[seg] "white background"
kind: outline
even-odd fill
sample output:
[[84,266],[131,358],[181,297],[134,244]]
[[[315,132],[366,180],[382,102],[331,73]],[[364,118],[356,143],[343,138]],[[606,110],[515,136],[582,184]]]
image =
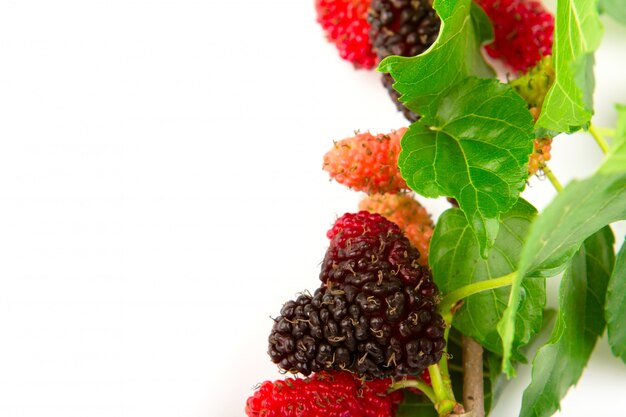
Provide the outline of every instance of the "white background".
[[[318,286],[317,276],[326,245],[325,231],[339,214],[355,210],[360,196],[330,181],[321,169],[323,152],[356,129],[382,132],[405,125],[373,72],[354,71],[325,40],[314,18],[313,1],[69,0],[50,1],[4,0],[0,4],[0,417],[242,416],[245,400],[259,381],[281,378],[266,354],[266,337],[282,303],[299,291]],[[563,402],[562,416],[612,415],[626,407],[626,367],[610,355],[604,338],[577,388]],[[607,21],[607,37],[598,55],[597,124],[609,126],[614,122],[613,102],[626,100],[624,65],[626,30]],[[554,147],[553,169],[563,182],[592,173],[602,155],[588,135],[560,138]],[[523,373],[507,390],[493,417],[515,415],[528,374]],[[548,182],[533,179],[525,196],[541,208],[555,195]],[[436,216],[447,206],[440,201],[423,201]]]

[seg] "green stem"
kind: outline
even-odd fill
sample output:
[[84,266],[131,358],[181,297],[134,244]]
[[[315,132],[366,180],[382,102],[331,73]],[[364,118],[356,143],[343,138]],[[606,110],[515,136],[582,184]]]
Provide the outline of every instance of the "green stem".
[[410,388],[416,388],[419,390],[434,404],[437,402],[436,396],[433,388],[420,379],[412,379],[410,380],[404,380],[396,382],[391,384],[388,391],[391,392],[401,389]]
[[446,417],[450,415],[454,411],[457,406],[457,402],[453,400],[443,400],[435,405],[435,409],[436,409],[440,417]]
[[438,364],[433,365],[428,368],[435,397],[435,408],[440,416],[447,416],[457,405],[453,391],[448,365],[447,348],[447,343],[453,316],[452,308],[460,301],[469,296],[480,292],[505,286],[511,285],[518,271],[515,271],[507,275],[497,278],[473,283],[457,289],[446,295],[439,305],[439,312],[445,321],[446,325],[444,333],[444,337],[446,341],[446,348],[442,357]]
[[616,131],[615,129],[602,127],[594,126],[596,131],[601,135],[603,136],[607,136],[613,138],[615,137]]
[[436,402],[443,400],[448,399],[448,394],[447,390],[444,385],[443,382],[439,366],[437,363],[428,367],[429,372],[431,380],[432,387],[437,401]]
[[[447,342],[447,337],[446,340],[446,347],[444,350],[442,357],[439,362],[439,366],[441,371],[442,381],[445,388],[447,392],[447,397],[453,400],[455,400],[454,392],[453,392],[451,379],[448,365]],[[447,333],[450,330],[446,329]]]
[[[441,417],[449,415],[457,404],[456,400],[454,399],[453,395],[444,382],[439,364],[435,364],[428,367],[431,382],[435,396],[435,408]],[[447,361],[447,358],[443,357],[441,361]]]
[[595,140],[601,149],[604,154],[607,154],[609,150],[609,146],[605,139],[604,139],[600,133],[593,124],[590,123],[588,131],[592,136]]
[[544,164],[541,169],[557,191],[560,192],[564,191],[563,190],[563,186],[562,185],[551,170],[546,164]]
[[489,290],[511,285],[518,271],[513,271],[511,273],[501,277],[472,283],[457,289],[447,294],[439,305],[439,311],[449,326],[451,322],[452,313],[451,310],[458,302],[467,297],[483,291]]

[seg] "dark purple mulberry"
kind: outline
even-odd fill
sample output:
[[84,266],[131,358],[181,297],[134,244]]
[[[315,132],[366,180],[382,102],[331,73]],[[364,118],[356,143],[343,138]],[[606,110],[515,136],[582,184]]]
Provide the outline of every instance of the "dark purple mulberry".
[[306,375],[325,370],[347,370],[369,379],[418,375],[427,367],[437,362],[440,358],[445,344],[443,336],[443,321],[436,311],[433,297],[422,295],[419,288],[404,286],[398,278],[358,287],[345,285],[340,288],[319,288],[313,296],[301,295],[294,301],[287,302],[276,319],[269,340],[269,354],[273,362],[286,371]]
[[[369,34],[373,48],[380,60],[391,55],[412,57],[420,54],[427,50],[437,39],[440,28],[440,20],[432,6],[432,1],[428,0],[372,0],[368,14],[368,21],[370,25]],[[392,87],[393,79],[389,74],[384,74],[382,80],[385,87],[399,110],[403,112],[406,118],[412,122],[420,117],[398,101],[399,95]]]
[[438,291],[432,279],[429,268],[420,266],[418,262],[419,252],[409,241],[397,225],[378,214],[362,211],[356,214],[347,213],[338,219],[326,235],[332,240],[322,263],[320,279],[323,283],[329,286],[343,283],[360,287],[366,285],[393,278],[400,278],[405,286],[419,286],[424,296],[435,297]]
[[400,100],[401,94],[393,88],[394,78],[388,73],[382,73],[382,83],[396,107],[398,111],[402,112],[405,118],[412,123],[418,120],[420,117],[419,115],[411,110],[403,104]]
[[285,304],[275,322],[269,338],[269,355],[283,370],[306,375],[323,370],[348,370],[367,378],[399,377],[419,374],[427,367],[440,359],[444,346],[444,322],[436,310],[438,292],[428,268],[421,267],[417,262],[419,254],[396,225],[377,214],[362,212],[342,216],[328,233],[331,243],[322,266],[322,286],[312,295],[304,294]]

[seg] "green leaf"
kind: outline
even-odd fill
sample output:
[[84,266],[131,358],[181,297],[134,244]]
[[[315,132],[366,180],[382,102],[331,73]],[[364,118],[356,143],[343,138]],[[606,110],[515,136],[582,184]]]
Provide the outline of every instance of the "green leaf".
[[572,181],[553,201],[537,219],[533,225],[522,253],[522,269],[526,276],[553,276],[563,271],[567,262],[575,253],[586,238],[608,224],[626,218],[626,165],[620,173],[603,174],[601,170],[591,177],[582,181]]
[[[493,408],[499,399],[508,381],[504,376],[502,372],[502,357],[491,352],[485,351],[486,361],[488,365],[488,372],[491,390],[491,395],[490,408]],[[485,398],[485,408],[487,411],[487,398]]]
[[484,60],[481,51],[481,45],[492,40],[493,34],[489,20],[483,11],[470,0],[449,1],[439,0],[432,4],[442,21],[441,30],[435,43],[423,54],[413,57],[389,56],[379,64],[378,71],[389,72],[396,82],[393,87],[402,94],[401,101],[409,108],[421,114],[431,114],[430,108],[436,104],[447,90],[469,76],[494,77],[494,72]]
[[607,160],[604,164],[602,168],[604,172],[610,172],[614,170],[619,171],[626,165],[626,151],[623,150],[626,146],[626,106],[618,104],[615,106],[618,113],[617,123],[612,143],[607,156]]
[[578,381],[605,326],[604,315],[604,307],[607,284],[613,267],[614,259],[613,245],[614,237],[610,228],[607,226],[587,239],[584,244],[571,261],[563,277],[559,293],[559,302],[560,310],[551,336],[547,343],[539,349],[533,362],[532,381],[524,392],[520,417],[548,417],[558,410],[560,401],[571,387]]
[[498,232],[498,220],[500,213],[508,211],[515,203],[525,186],[528,158],[532,150],[533,135],[532,118],[522,98],[509,87],[494,80],[467,78],[466,82],[453,88],[439,102],[432,115],[425,115],[406,132],[402,139],[402,150],[399,156],[400,169],[410,188],[427,197],[449,196],[456,199],[477,236],[482,256],[486,255],[488,248],[492,246]]
[[612,147],[617,147],[622,143],[626,142],[626,105],[622,104],[616,104],[615,107],[618,114],[615,137],[612,143]]
[[564,0],[557,2],[553,50],[553,54],[556,77],[554,84],[546,96],[540,116],[537,122],[537,127],[562,132],[574,132],[589,123],[593,113],[593,101],[592,97],[594,88],[593,60],[593,53],[599,46],[603,33],[603,28],[599,18],[595,0]]
[[626,323],[624,323],[624,317],[626,317],[626,239],[618,255],[614,270],[608,286],[606,312],[607,330],[609,343],[612,351],[615,356],[621,358],[626,364]]
[[626,146],[621,146],[618,150],[608,157],[598,171],[590,178],[580,181],[572,181],[534,221],[523,248],[517,275],[512,284],[508,306],[502,319],[498,324],[498,329],[503,341],[503,369],[510,376],[515,374],[510,364],[511,348],[514,340],[516,316],[522,292],[522,282],[526,277],[553,276],[563,271],[569,260],[578,250],[584,240],[603,227],[615,221],[626,219],[626,164],[617,163],[626,157]]
[[401,93],[401,100],[407,107],[424,116],[404,135],[399,164],[403,175],[412,189],[425,196],[434,197],[443,195],[457,200],[478,238],[482,257],[486,256],[497,235],[499,215],[512,207],[525,185],[528,157],[532,151],[533,121],[524,101],[508,86],[493,79],[493,70],[484,62],[480,46],[492,39],[492,31],[489,20],[482,9],[469,0],[449,1],[434,1],[434,7],[443,22],[436,42],[424,53],[415,57],[388,57],[381,62],[378,70],[390,73],[395,80],[394,88]]
[[[463,213],[457,209],[447,210],[439,219],[430,244],[429,257],[434,279],[441,291],[445,294],[472,283],[497,278],[508,274],[516,270],[522,246],[536,212],[534,207],[520,198],[516,205],[508,212],[502,216],[498,235],[487,260],[479,257],[479,245]],[[509,298],[510,288],[506,287],[482,292],[466,298],[462,307],[455,315],[452,326],[464,334],[473,338],[490,351],[502,355],[502,341],[496,329],[497,322],[501,319]],[[520,307],[513,345],[515,349],[529,342],[530,338],[540,330],[542,322],[542,310],[545,303],[545,280],[541,279],[525,280],[523,285],[526,296]],[[516,355],[516,360],[525,360],[521,354]]]
[[621,24],[626,25],[626,0],[600,0],[600,9],[605,13]]

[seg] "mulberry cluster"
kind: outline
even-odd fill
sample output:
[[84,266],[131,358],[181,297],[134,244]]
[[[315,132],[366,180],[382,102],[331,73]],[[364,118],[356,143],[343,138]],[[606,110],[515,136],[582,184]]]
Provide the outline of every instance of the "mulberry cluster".
[[[440,28],[440,20],[429,0],[372,0],[367,19],[370,25],[369,35],[373,48],[380,60],[391,55],[407,56],[409,57],[418,55],[424,52],[434,43],[438,36]],[[418,120],[419,116],[402,104],[399,100],[400,94],[393,87],[394,79],[388,74],[383,74],[382,82],[396,106],[410,122]]]
[[382,195],[373,195],[365,197],[359,204],[359,209],[374,213],[380,214],[400,227],[413,246],[418,249],[420,256],[418,259],[418,263],[423,266],[428,266],[428,260],[429,246],[434,228],[433,222],[425,208],[419,204],[411,194],[386,194]]
[[512,69],[522,72],[533,66],[543,57],[551,55],[552,49],[554,25],[554,18],[543,6],[540,1],[532,0],[477,0],[478,4],[483,8],[493,24],[495,38],[493,43],[487,45],[486,49],[490,56],[503,59]]
[[247,401],[246,408],[246,414],[250,417],[368,417],[393,417],[403,397],[402,391],[398,391],[388,394],[386,392],[392,382],[388,379],[364,382],[356,378],[352,374],[345,372],[320,372],[307,379],[296,379],[290,378],[279,381],[265,381],[259,388]]
[[280,316],[276,318],[269,339],[269,352],[271,359],[286,371],[299,372],[305,375],[326,370],[348,370],[368,379],[419,375],[425,368],[437,362],[441,357],[444,346],[444,322],[436,310],[438,292],[429,270],[416,263],[420,253],[413,247],[397,226],[377,214],[362,212],[355,214],[347,214],[340,218],[329,232],[331,243],[323,262],[320,277],[322,285],[313,295],[303,294],[283,306]]
[[385,134],[373,135],[369,133],[363,133],[335,142],[334,147],[324,155],[324,163],[323,167],[336,181],[357,191],[363,191],[369,194],[384,193],[397,193],[404,190],[408,190],[408,186],[400,174],[398,166],[398,156],[401,149],[400,141],[407,128]]
[[378,59],[371,46],[369,35],[369,25],[367,17],[370,0],[316,0],[315,3],[318,21],[324,30],[328,39],[336,45],[342,58],[349,61],[357,68],[371,69],[377,64]]

